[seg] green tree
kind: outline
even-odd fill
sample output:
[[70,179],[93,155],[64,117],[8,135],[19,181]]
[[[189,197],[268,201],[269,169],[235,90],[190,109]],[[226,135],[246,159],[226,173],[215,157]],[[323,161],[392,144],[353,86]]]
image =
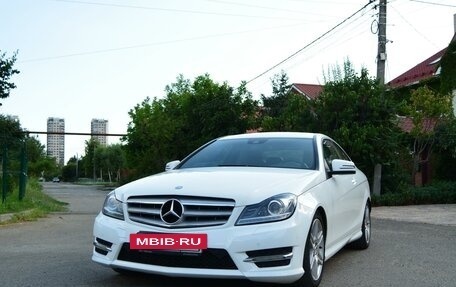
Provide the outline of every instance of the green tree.
[[12,118],[0,115],[0,149],[2,173],[0,174],[1,182],[0,191],[12,192],[15,184],[18,182],[18,173],[20,165],[19,154],[23,141],[24,143],[25,136],[23,132],[19,121]]
[[38,139],[37,137],[28,137],[27,140],[27,156],[29,161],[35,162],[46,156],[45,147]]
[[365,172],[372,184],[375,164],[381,164],[383,168],[382,175],[382,188],[383,192],[396,191],[404,184],[402,169],[398,160],[405,152],[401,147],[401,133],[396,123],[395,104],[390,94],[385,92],[384,88],[378,84],[377,80],[369,76],[368,71],[362,67],[360,75],[356,73],[351,63],[347,60],[344,64],[343,69],[335,68],[325,77],[326,82],[322,92],[312,105],[316,115],[314,122],[314,130],[328,134],[341,144],[359,167]]
[[283,70],[280,74],[276,74],[272,79],[272,95],[268,97],[264,95],[261,96],[262,105],[261,120],[261,127],[262,131],[309,131],[313,118],[312,109],[309,101],[303,96],[290,91],[291,86],[288,82],[288,77]]
[[107,147],[100,145],[95,148],[94,157],[94,164],[96,167],[96,171],[98,175],[97,179],[98,178],[103,181],[104,177],[103,175],[103,171],[109,164],[109,160],[106,155],[106,148]]
[[47,156],[46,154],[44,145],[42,145],[38,139],[34,137],[29,137],[26,139],[27,145],[27,150],[28,172],[28,176],[39,177],[47,177],[48,180],[52,177],[57,176],[59,172],[59,168],[55,161],[55,159]]
[[107,155],[109,159],[108,173],[110,182],[112,181],[113,174],[115,174],[116,179],[114,180],[118,182],[122,181],[121,176],[121,170],[125,167],[126,163],[126,159],[125,152],[121,144],[115,144],[113,145],[109,145],[107,149]]
[[82,164],[82,160],[76,156],[72,156],[68,161],[64,167],[62,167],[62,180],[68,182],[73,182],[79,180],[77,179],[84,176],[84,175],[81,171],[83,166]]
[[287,104],[287,100],[289,93],[290,87],[288,75],[283,71],[280,72],[282,73],[274,75],[271,80],[272,88],[272,95],[268,97],[261,95],[262,104],[264,109],[268,116],[273,117],[271,118],[277,117],[281,115],[283,110]]
[[[155,99],[151,101],[148,97],[142,103],[135,106],[129,113],[131,120],[128,126],[127,135],[122,141],[126,143],[125,147],[126,151],[127,165],[129,169],[130,178],[128,180],[143,176],[162,170],[164,162],[168,161],[172,158],[178,158],[177,155],[179,147],[179,138],[174,143],[174,139],[178,134],[178,121],[181,119],[175,114],[168,114],[165,110],[165,100],[161,100]],[[172,100],[170,104],[176,104]]]
[[[54,159],[46,155],[44,145],[41,144],[37,138],[29,136],[22,128],[19,120],[0,115],[0,144],[2,156],[7,158],[8,163],[7,168],[12,172],[11,176],[16,179],[15,173],[18,173],[20,169],[20,163],[21,153],[26,152],[26,156],[28,164],[27,172],[29,177],[45,177],[48,179],[59,174],[59,169]],[[26,148],[24,151],[23,149],[24,142],[26,144]]]
[[[6,53],[2,53],[1,49],[0,52],[0,99],[8,98],[12,89],[16,88],[16,86],[12,81],[11,83],[10,79],[14,74],[18,74],[20,72],[19,71],[13,68],[16,58],[17,52],[13,54],[14,55],[10,58],[6,58]],[[0,105],[1,107],[1,102]]]
[[25,134],[22,129],[19,121],[11,117],[7,116],[0,115],[0,146],[10,148],[19,146],[21,141],[25,140]]
[[76,181],[77,176],[76,173],[76,169],[78,168],[75,161],[69,161],[66,165],[62,167],[62,174],[61,176],[63,181],[68,182],[72,182]]
[[456,120],[454,116],[444,123],[440,124],[436,129],[436,156],[438,159],[436,162],[436,171],[435,175],[437,179],[446,180],[454,180],[456,172]]
[[440,84],[441,82],[440,92],[443,94],[451,94],[456,88],[456,41],[452,41],[447,48],[445,53],[442,57],[441,62],[441,75]]
[[88,177],[92,176],[95,181],[97,177],[96,171],[97,169],[95,162],[95,151],[96,149],[100,144],[96,139],[92,138],[90,140],[86,140],[85,143],[85,156],[83,157],[82,164],[84,168],[84,174]]
[[180,130],[181,133],[187,135],[185,142],[181,142],[184,147],[181,157],[206,142],[217,137],[229,134],[242,133],[249,129],[251,124],[251,116],[255,108],[256,103],[252,100],[251,95],[244,89],[240,89],[236,90],[225,82],[221,84],[215,82],[210,78],[208,74],[196,77],[191,85],[190,89],[178,89],[174,86],[168,86],[166,89],[168,95],[172,98],[177,98],[180,105],[182,118]]
[[208,74],[197,76],[193,82],[179,75],[176,82],[166,86],[166,97],[162,99],[146,99],[132,109],[129,113],[131,120],[128,127],[127,135],[124,139],[127,158],[130,168],[134,170],[134,178],[162,171],[166,162],[175,159],[181,159],[190,152],[209,140],[223,135],[246,132],[254,123],[254,115],[258,105],[253,99],[243,83],[237,90],[226,83],[215,83]]
[[413,141],[412,148],[413,162],[412,179],[414,182],[415,174],[419,171],[420,166],[428,162],[436,140],[436,127],[437,127],[449,121],[452,115],[451,103],[451,99],[450,95],[443,95],[425,86],[412,90],[410,100],[407,106],[408,116],[412,119],[413,127],[410,133]]
[[121,169],[125,166],[125,155],[123,150],[120,144],[114,144],[116,145],[102,146],[98,146],[95,150],[94,160],[99,170],[100,178],[108,178],[109,182],[112,182],[115,174],[115,181],[120,181],[120,173]]

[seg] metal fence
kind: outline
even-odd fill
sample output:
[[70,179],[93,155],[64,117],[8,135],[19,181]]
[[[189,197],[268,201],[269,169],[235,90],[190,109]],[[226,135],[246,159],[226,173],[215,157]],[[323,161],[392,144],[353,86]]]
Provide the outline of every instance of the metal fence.
[[19,171],[15,170],[11,170],[10,165],[9,150],[7,144],[3,144],[2,148],[1,161],[1,169],[2,195],[2,203],[6,202],[6,198],[11,186],[11,181],[16,175],[18,178],[19,200],[21,200],[25,197],[27,180],[28,177],[27,172],[27,167],[28,163],[27,158],[27,149],[26,140],[23,140],[21,144],[19,160],[20,162],[20,167]]

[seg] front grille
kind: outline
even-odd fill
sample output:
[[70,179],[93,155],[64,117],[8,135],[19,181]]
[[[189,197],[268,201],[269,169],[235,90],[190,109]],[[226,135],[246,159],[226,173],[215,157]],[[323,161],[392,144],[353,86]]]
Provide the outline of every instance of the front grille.
[[[222,225],[226,223],[231,215],[235,204],[234,200],[230,199],[203,197],[168,195],[165,196],[132,196],[127,199],[127,210],[129,219],[135,222],[155,226],[170,228],[182,228],[201,227]],[[182,219],[177,223],[173,224],[168,224],[163,221],[160,216],[160,211],[163,204],[172,199],[178,200],[182,204],[184,211],[182,215]]]
[[175,252],[153,251],[149,250],[143,251],[130,249],[129,243],[124,243],[118,256],[118,260],[126,261],[145,264],[172,267],[190,268],[213,269],[226,269],[235,270],[237,268],[227,251],[223,249],[206,249],[199,253],[185,253]]

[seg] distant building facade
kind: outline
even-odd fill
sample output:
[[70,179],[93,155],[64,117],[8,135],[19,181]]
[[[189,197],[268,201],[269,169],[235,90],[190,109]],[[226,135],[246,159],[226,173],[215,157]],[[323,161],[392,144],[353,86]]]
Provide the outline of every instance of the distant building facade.
[[[56,162],[60,165],[64,166],[65,152],[65,135],[63,134],[65,131],[65,122],[63,118],[49,117],[47,120],[47,155],[56,159]],[[63,133],[61,134],[51,134],[53,133]]]
[[7,115],[7,118],[13,121],[18,122],[20,121],[18,116],[14,115]]
[[102,146],[106,146],[108,142],[107,143],[107,138],[106,134],[108,133],[108,120],[100,119],[92,119],[91,124],[91,129],[92,139],[96,139]]

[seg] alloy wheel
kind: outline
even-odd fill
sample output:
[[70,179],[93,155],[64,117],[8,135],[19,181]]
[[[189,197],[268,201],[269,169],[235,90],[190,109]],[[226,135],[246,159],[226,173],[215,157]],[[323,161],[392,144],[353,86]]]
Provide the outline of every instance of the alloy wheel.
[[323,269],[324,259],[324,232],[322,224],[320,220],[317,218],[313,221],[310,233],[309,259],[309,263],[311,273],[313,280],[319,280]]

